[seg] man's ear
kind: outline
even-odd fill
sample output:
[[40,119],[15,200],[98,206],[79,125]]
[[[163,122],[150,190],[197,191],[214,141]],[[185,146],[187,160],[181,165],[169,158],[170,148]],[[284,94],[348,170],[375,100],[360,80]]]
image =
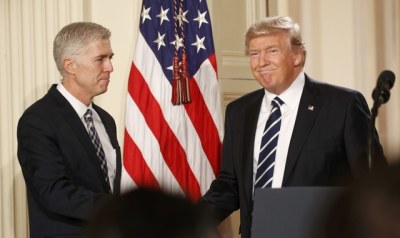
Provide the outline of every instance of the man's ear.
[[303,55],[299,53],[295,55],[294,64],[294,66],[301,66],[303,59]]
[[75,74],[75,63],[72,59],[68,58],[66,59],[64,59],[63,65],[65,72],[67,72],[69,74]]

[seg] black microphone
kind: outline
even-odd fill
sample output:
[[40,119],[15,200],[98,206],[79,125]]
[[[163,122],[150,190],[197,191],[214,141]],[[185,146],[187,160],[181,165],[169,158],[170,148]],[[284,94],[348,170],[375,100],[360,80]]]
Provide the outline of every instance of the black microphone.
[[393,72],[388,70],[383,70],[378,78],[376,86],[372,93],[372,97],[374,101],[373,106],[371,110],[371,119],[369,127],[369,142],[368,165],[370,172],[375,162],[374,153],[374,149],[372,141],[373,141],[373,136],[375,133],[375,121],[378,114],[378,109],[381,105],[381,104],[385,103],[389,100],[390,96],[390,89],[394,86],[395,76]]
[[395,79],[395,74],[391,71],[387,70],[383,70],[385,71],[382,71],[378,78],[376,87],[373,91],[372,96],[373,100],[380,103],[381,104],[385,103],[389,100],[390,96],[390,89],[393,87]]

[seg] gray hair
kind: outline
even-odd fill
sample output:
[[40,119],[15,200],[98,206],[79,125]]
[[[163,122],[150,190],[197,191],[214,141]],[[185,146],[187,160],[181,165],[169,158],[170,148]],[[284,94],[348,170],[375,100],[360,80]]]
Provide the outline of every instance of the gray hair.
[[105,39],[109,39],[112,33],[106,28],[98,24],[91,22],[76,22],[65,26],[59,32],[56,36],[53,43],[53,56],[59,71],[63,76],[64,72],[63,62],[66,58],[75,56],[81,54],[84,49],[91,43],[98,40]]
[[301,34],[300,27],[294,20],[287,16],[275,16],[271,17],[267,17],[260,20],[256,22],[250,26],[245,35],[245,52],[248,56],[248,49],[250,40],[260,36],[267,35],[276,32],[281,31],[285,31],[289,33],[291,46],[303,52],[304,56],[302,64],[304,66],[306,54],[306,48],[305,44],[302,39]]

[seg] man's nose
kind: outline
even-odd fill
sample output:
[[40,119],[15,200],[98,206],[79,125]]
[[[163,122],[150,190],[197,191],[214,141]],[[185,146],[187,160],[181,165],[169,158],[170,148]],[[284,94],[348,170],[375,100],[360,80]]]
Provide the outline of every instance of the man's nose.
[[261,66],[268,65],[270,62],[268,55],[266,52],[261,52],[260,54],[259,61],[259,65]]
[[111,61],[111,59],[106,59],[104,65],[104,70],[108,72],[113,72],[113,65]]

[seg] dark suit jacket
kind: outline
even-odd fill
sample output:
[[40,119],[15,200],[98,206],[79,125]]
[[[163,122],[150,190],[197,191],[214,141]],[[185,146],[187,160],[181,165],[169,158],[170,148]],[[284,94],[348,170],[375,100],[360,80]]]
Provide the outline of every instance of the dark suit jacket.
[[[26,184],[27,190],[30,224],[30,237],[76,237],[81,235],[82,229],[91,212],[99,202],[113,196],[107,193],[106,183],[102,174],[99,160],[96,155],[95,149],[82,122],[68,101],[60,94],[54,84],[47,94],[27,109],[19,121],[17,134],[18,142],[18,157]],[[121,174],[121,155],[116,133],[116,126],[112,117],[104,110],[93,104],[93,108],[99,115],[106,129],[112,145],[116,151],[117,158],[116,165],[116,177],[114,183],[114,194],[119,194]]]
[[[364,97],[356,91],[314,81],[306,75],[305,83],[289,148],[282,186],[329,186],[342,185],[367,170],[367,164],[370,112]],[[264,88],[243,96],[229,104],[226,109],[225,130],[223,145],[221,172],[201,201],[211,205],[220,220],[224,219],[232,212],[240,208],[241,232],[243,238],[249,238],[250,234],[253,200],[253,153],[255,132],[260,108],[264,95]],[[376,155],[380,162],[385,163],[381,146],[377,134],[374,134],[374,143]],[[309,106],[314,106],[312,111]]]

